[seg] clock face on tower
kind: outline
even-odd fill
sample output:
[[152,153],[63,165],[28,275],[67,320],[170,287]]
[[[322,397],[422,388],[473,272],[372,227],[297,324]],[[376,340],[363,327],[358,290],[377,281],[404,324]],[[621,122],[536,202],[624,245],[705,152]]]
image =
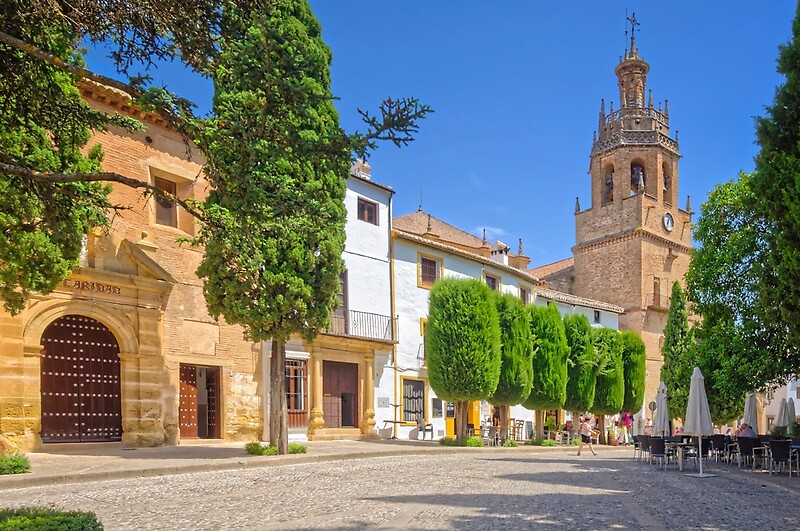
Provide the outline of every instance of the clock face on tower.
[[670,232],[673,230],[674,226],[674,220],[671,214],[669,213],[665,213],[663,217],[663,225],[666,231]]

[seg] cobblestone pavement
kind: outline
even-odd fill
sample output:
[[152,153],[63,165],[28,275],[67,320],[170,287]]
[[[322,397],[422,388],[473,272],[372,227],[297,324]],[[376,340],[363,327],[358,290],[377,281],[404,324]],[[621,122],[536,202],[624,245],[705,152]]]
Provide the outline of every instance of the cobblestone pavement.
[[503,529],[561,527],[571,529],[800,529],[800,517],[797,508],[799,478],[791,478],[789,487],[768,481],[766,474],[733,472],[725,466],[716,478],[691,478],[675,471],[665,472],[631,460],[627,452],[596,457],[557,453],[530,453],[521,448],[504,452],[477,452],[465,454],[409,455],[284,465],[280,466],[12,489],[0,491],[0,506],[13,507],[25,505],[53,505],[62,509],[95,511],[107,530],[282,529],[354,529],[366,527],[404,529]]

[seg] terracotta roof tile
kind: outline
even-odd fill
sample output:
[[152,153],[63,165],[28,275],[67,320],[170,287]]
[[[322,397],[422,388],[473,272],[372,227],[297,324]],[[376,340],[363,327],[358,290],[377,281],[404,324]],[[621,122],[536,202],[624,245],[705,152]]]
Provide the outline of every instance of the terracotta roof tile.
[[544,265],[529,269],[528,272],[533,275],[541,279],[553,274],[559,272],[572,268],[574,265],[574,258],[570,257],[559,261]]
[[431,228],[430,232],[436,235],[442,241],[477,249],[483,247],[483,241],[482,239],[434,217],[420,210],[409,214],[394,217],[392,223],[394,229],[417,235],[422,236],[428,233],[428,227],[429,219]]

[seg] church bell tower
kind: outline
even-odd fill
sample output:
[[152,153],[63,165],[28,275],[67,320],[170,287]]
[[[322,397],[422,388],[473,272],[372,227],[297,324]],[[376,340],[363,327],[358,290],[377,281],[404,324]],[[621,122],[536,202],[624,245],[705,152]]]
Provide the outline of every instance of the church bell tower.
[[575,295],[606,301],[623,307],[626,311],[620,318],[620,329],[638,332],[644,341],[647,351],[646,402],[654,398],[662,363],[661,348],[673,281],[684,283],[691,247],[691,206],[687,196],[685,208],[678,208],[678,164],[680,157],[677,132],[671,133],[667,100],[654,106],[652,91],[647,88],[647,75],[651,67],[639,54],[635,37],[637,23],[634,17],[628,19],[631,23],[630,49],[626,50],[615,70],[619,93],[619,108],[615,109],[612,101],[607,110],[603,99],[600,104],[599,121],[590,156],[591,206],[585,210],[576,207],[576,243],[573,248],[574,262],[572,290]]

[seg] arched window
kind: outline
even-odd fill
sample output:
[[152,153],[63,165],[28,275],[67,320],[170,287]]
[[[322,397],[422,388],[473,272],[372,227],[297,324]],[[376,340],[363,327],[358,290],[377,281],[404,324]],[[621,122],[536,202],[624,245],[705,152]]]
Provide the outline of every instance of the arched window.
[[609,165],[604,168],[601,184],[601,205],[605,205],[613,201],[614,181],[614,165]]
[[630,195],[635,195],[639,193],[644,193],[645,187],[645,171],[643,162],[637,159],[631,163],[630,184]]
[[663,201],[666,203],[671,204],[673,191],[672,189],[673,185],[673,181],[670,167],[668,163],[664,162],[662,165],[663,181]]

